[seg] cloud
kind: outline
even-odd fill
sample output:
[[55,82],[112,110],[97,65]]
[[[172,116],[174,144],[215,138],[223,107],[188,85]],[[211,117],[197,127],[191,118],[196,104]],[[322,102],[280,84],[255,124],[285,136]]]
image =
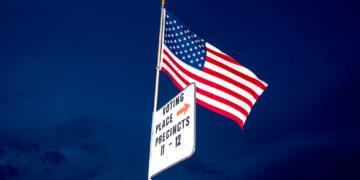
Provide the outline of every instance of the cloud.
[[16,151],[26,154],[36,153],[41,151],[41,149],[38,145],[34,143],[24,142],[14,141],[16,142],[13,142],[9,144],[9,148]]
[[7,152],[3,149],[0,148],[0,158],[6,155]]
[[58,124],[56,126],[56,132],[62,135],[66,134],[72,138],[76,137],[78,139],[86,139],[91,138],[93,131],[95,131],[96,127],[96,121],[93,119],[89,117],[85,116],[77,116],[72,119],[72,120]]
[[188,173],[194,174],[199,173],[214,176],[222,175],[224,172],[217,169],[215,164],[203,162],[195,161],[196,162],[192,162],[185,164],[185,168],[190,172]]
[[7,165],[0,165],[0,179],[3,180],[7,180],[18,176],[19,174],[19,169],[16,167],[10,164],[5,164]]
[[78,149],[81,151],[88,152],[88,153],[101,154],[103,155],[108,154],[106,152],[102,151],[99,147],[94,144],[89,143],[85,143],[81,145],[81,147],[80,145]]
[[[139,133],[128,128],[120,131],[118,126],[103,117],[98,117],[80,113],[71,114],[65,118],[60,118],[45,124],[30,124],[22,125],[16,124],[11,128],[4,126],[0,127],[0,165],[10,164],[20,172],[15,179],[26,179],[30,180],[43,179],[84,179],[103,178],[110,179],[114,176],[120,178],[129,177],[140,178],[142,174],[146,174],[146,166],[143,162],[147,161],[148,156],[143,156],[146,152],[147,143],[133,143],[141,136],[145,136],[144,132]],[[140,175],[137,169],[144,169]],[[131,170],[123,168],[118,167],[131,167]],[[2,176],[0,180],[5,180]]]
[[42,162],[47,162],[53,165],[56,165],[60,163],[67,162],[68,160],[68,159],[65,155],[58,151],[47,151],[46,153],[45,151],[39,159]]

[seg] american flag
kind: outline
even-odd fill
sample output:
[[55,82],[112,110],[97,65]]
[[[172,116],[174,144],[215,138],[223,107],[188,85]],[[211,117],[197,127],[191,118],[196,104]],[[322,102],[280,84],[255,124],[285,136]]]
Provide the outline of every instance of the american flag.
[[244,123],[249,114],[251,109],[256,101],[265,89],[268,84],[261,80],[252,72],[227,55],[205,41],[196,34],[191,31],[179,20],[167,11],[164,18],[162,50],[160,67],[163,72],[167,73],[177,87],[181,90],[191,83],[195,82],[196,86],[196,102],[201,105],[209,109],[227,117],[235,121],[243,128]]

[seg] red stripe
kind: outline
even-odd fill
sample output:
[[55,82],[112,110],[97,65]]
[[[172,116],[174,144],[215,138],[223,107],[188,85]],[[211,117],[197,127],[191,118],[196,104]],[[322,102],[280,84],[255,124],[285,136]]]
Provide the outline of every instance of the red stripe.
[[190,84],[186,79],[185,81],[184,77],[179,74],[173,67],[174,66],[171,66],[169,62],[168,63],[166,59],[163,59],[163,63],[167,65],[175,74],[178,78],[179,76],[179,79],[183,82],[185,83],[183,84],[189,85]]
[[251,107],[252,109],[253,105],[250,100],[249,100],[241,95],[229,89],[217,84],[205,79],[194,74],[188,71],[177,63],[166,51],[167,50],[164,50],[164,54],[168,57],[173,64],[184,73],[193,79],[199,82],[206,84],[219,90],[227,93],[233,96],[247,104]]
[[207,47],[207,51],[208,51],[213,54],[221,58],[222,59],[235,64],[242,66],[242,65],[235,60],[231,58],[231,57],[221,53],[215,51]]
[[205,91],[199,88],[198,87],[196,91],[201,94],[217,101],[227,105],[231,107],[232,107],[240,112],[246,117],[248,116],[248,113],[245,109],[238,105],[226,99],[221,97],[208,92],[209,91]]
[[163,71],[168,74],[168,75],[176,86],[177,86],[178,89],[182,90],[183,89],[181,85],[173,78],[175,77],[172,77],[172,76],[166,69],[162,68],[162,72]]
[[226,70],[246,80],[252,83],[257,86],[263,90],[265,90],[266,86],[261,82],[259,80],[252,77],[246,75],[229,67],[229,66],[223,64],[209,57],[206,57],[206,61],[207,61]]
[[228,112],[216,107],[209,104],[205,102],[198,99],[197,98],[197,103],[213,111],[229,118],[237,122],[242,129],[243,129],[243,121],[239,118]]
[[[202,101],[197,98],[196,100],[198,104],[199,104],[217,113],[227,117],[237,122],[242,129],[243,129],[243,121],[241,121],[241,119],[236,116],[221,109],[204,102],[205,101]],[[168,75],[177,87],[181,90],[184,89],[181,86],[172,76],[166,69],[162,68],[162,72],[163,71],[168,74]],[[197,92],[199,89],[200,88],[197,88]]]
[[211,69],[205,67],[204,66],[203,71],[209,74],[211,74],[223,80],[233,84],[234,85],[242,89],[250,94],[256,99],[260,98],[259,97],[259,96],[255,91],[248,87],[243,84],[242,84],[235,80],[226,76]]
[[[199,93],[212,99],[227,105],[231,107],[232,107],[240,112],[246,117],[248,116],[248,112],[245,109],[238,105],[226,99],[211,93],[202,89],[198,87],[197,86],[196,91]],[[163,63],[167,65],[180,79],[183,82],[187,85],[191,84],[181,76],[167,61],[166,59],[163,59]]]

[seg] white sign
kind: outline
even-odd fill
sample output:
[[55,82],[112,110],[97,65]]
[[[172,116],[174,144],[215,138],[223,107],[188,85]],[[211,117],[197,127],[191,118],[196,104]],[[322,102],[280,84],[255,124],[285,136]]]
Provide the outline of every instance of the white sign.
[[156,112],[153,114],[150,151],[149,170],[148,175],[149,179],[168,168],[192,156],[195,150],[195,99],[195,84],[192,83],[172,99]]

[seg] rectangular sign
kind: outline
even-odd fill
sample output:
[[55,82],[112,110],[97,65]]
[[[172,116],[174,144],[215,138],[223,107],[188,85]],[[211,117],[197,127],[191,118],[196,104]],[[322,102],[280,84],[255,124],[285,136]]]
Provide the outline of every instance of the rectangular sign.
[[149,168],[148,175],[149,179],[168,168],[192,156],[195,150],[195,112],[196,101],[195,100],[195,85],[193,82],[156,112],[153,115],[151,137]]

